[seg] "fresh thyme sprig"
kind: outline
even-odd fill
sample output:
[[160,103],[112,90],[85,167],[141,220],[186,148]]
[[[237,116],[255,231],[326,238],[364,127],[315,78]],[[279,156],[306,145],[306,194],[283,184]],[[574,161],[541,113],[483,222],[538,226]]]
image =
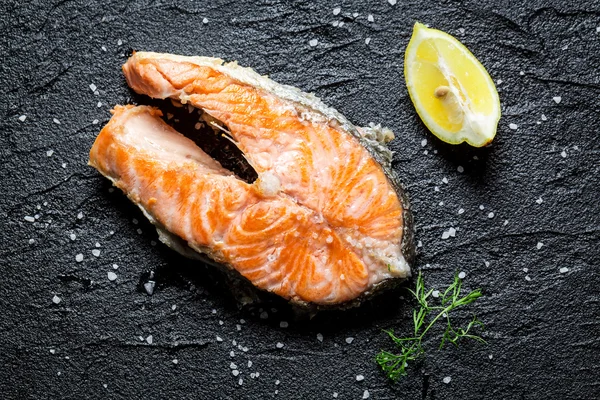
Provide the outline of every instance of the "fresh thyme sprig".
[[[415,361],[424,355],[423,340],[425,336],[438,321],[445,320],[446,324],[442,337],[439,349],[443,348],[446,343],[451,343],[457,346],[459,338],[469,338],[486,344],[484,339],[471,333],[471,329],[476,326],[483,328],[483,324],[475,315],[465,328],[456,328],[452,325],[450,314],[456,308],[470,304],[482,296],[481,289],[476,289],[461,298],[462,280],[456,272],[453,283],[441,294],[440,292],[438,305],[430,305],[428,301],[434,290],[426,290],[421,272],[419,272],[415,291],[409,290],[418,302],[418,308],[413,311],[413,317],[414,329],[413,336],[405,337],[397,337],[392,330],[384,330],[394,342],[400,351],[398,354],[382,350],[376,357],[376,361],[391,380],[395,381],[406,374],[406,368],[409,362]],[[429,318],[430,314],[435,316]]]

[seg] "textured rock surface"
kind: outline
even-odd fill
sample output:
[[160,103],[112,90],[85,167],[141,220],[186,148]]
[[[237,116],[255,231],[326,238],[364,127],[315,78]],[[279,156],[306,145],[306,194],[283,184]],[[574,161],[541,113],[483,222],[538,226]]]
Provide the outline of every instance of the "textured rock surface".
[[[600,147],[597,134],[600,121],[600,5],[599,1],[459,2],[316,1],[202,2],[176,0],[123,2],[65,1],[2,2],[0,9],[1,90],[0,155],[3,194],[0,198],[0,257],[2,268],[0,291],[0,398],[223,398],[230,399],[289,398],[361,398],[366,388],[371,398],[450,399],[600,399],[600,275],[597,271],[600,263]],[[455,270],[466,271],[465,286],[483,288],[485,295],[473,309],[486,324],[487,347],[469,342],[440,353],[434,350],[397,385],[390,384],[372,361],[379,348],[393,348],[381,329],[409,330],[411,302],[402,300],[403,291],[392,292],[356,310],[320,315],[310,321],[296,321],[283,303],[267,304],[268,319],[260,319],[260,310],[249,307],[240,310],[220,275],[163,247],[141,213],[86,164],[88,151],[111,106],[132,99],[119,69],[131,49],[217,56],[249,66],[278,80],[314,92],[357,124],[379,121],[396,131],[394,167],[409,190],[416,220],[416,239],[422,243],[417,261],[430,285],[446,286]],[[444,145],[427,132],[410,104],[402,76],[402,57],[415,19],[456,35],[475,53],[498,83],[503,115],[494,145],[484,149]],[[450,227],[456,228],[456,238],[440,239]],[[152,297],[147,294],[148,280],[156,282]],[[240,375],[232,375],[231,361]]]

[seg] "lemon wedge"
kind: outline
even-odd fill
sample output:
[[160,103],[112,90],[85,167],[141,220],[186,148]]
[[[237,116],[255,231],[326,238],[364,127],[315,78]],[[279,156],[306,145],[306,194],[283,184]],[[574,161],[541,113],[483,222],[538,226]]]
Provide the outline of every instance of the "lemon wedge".
[[452,144],[466,142],[475,147],[488,145],[494,138],[500,116],[500,105],[497,90],[491,78],[484,67],[466,47],[455,38],[444,32],[429,28],[418,22],[414,26],[413,33],[406,50],[404,72],[409,95],[421,119],[433,134],[443,141]]

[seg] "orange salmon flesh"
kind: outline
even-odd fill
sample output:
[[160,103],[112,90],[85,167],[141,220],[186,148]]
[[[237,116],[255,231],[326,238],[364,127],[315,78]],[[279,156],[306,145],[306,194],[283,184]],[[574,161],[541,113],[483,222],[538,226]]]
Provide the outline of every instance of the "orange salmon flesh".
[[256,287],[276,294],[293,302],[332,305],[346,303],[371,291],[383,281],[409,277],[410,269],[402,252],[404,210],[399,196],[383,169],[359,140],[344,129],[342,124],[330,120],[316,110],[279,95],[276,91],[289,89],[236,65],[223,65],[216,59],[140,53],[133,55],[123,67],[128,84],[137,92],[155,98],[172,98],[198,108],[227,127],[234,141],[259,176],[255,183],[247,183],[225,169],[190,140],[165,123],[158,109],[145,106],[116,106],[110,121],[101,131],[90,152],[90,164],[107,177],[141,208],[154,224],[182,239],[189,247],[238,272]]

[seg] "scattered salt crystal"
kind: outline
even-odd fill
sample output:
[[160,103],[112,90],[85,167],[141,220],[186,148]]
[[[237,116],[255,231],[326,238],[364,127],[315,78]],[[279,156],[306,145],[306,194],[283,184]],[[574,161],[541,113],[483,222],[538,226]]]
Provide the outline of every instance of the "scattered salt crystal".
[[323,342],[323,335],[321,333],[317,333],[317,339],[319,342]]
[[231,362],[230,364],[230,368],[233,370],[237,369],[237,367],[235,363]]
[[364,380],[364,376],[362,375],[357,375],[356,377],[356,381],[362,381]]
[[600,33],[600,26],[596,27],[596,32],[599,33]]
[[253,364],[251,360],[249,360],[247,364],[247,367],[250,368],[251,368]]
[[110,271],[108,273],[107,271],[107,276],[109,281],[115,281],[117,279],[117,275],[114,272]]
[[284,344],[280,342],[279,341],[276,345],[276,347],[280,349],[284,347]]
[[144,284],[144,288],[146,291],[148,295],[152,295],[155,287],[155,282],[153,281],[149,281],[145,283]]
[[484,261],[485,266],[488,267],[490,266],[490,262],[488,261]]
[[35,218],[31,216],[25,216],[24,219],[28,222],[35,222]]
[[216,309],[212,309],[211,313],[212,311],[212,314],[216,314],[217,312],[217,310]]
[[445,176],[442,180],[443,183],[447,184],[448,182],[448,180]]
[[541,120],[543,121],[547,121],[548,117],[543,114],[541,116]]
[[78,262],[82,262],[84,258],[83,254],[80,253],[75,256],[75,260]]
[[153,342],[153,337],[154,336],[150,335],[146,338],[146,342],[149,344],[152,344]]
[[77,216],[78,219],[82,219],[83,217],[83,213],[81,212],[79,212]]
[[268,319],[268,313],[265,311],[264,311],[260,314],[260,318],[263,319]]
[[99,257],[100,255],[100,250],[96,249],[94,249],[91,251],[92,253],[95,257]]
[[371,38],[369,37],[365,39],[365,44],[368,45],[370,44]]
[[480,210],[484,210],[485,208],[485,206],[484,205],[480,205],[479,208]]
[[567,154],[565,150],[564,149],[561,153],[561,157],[564,158],[568,157],[567,156]]
[[34,244],[35,243],[35,239],[31,238],[32,239],[29,239],[28,243],[30,244]]
[[54,295],[52,299],[52,302],[55,304],[59,304],[61,302],[61,298],[56,295]]
[[209,22],[207,18],[205,18],[207,17],[203,18],[202,22],[205,24],[207,24]]
[[50,349],[50,353],[53,354],[55,354],[56,350],[54,349]]
[[243,380],[241,377],[238,382],[239,385],[241,386],[243,384]]
[[157,242],[153,240],[150,242],[151,246],[156,246],[157,244]]
[[543,200],[540,196],[536,201],[537,204],[542,204],[543,202]]
[[[362,399],[368,399],[370,396],[370,394],[368,390],[364,390],[363,394]],[[387,0],[391,3],[394,2],[395,5],[396,0]]]
[[94,92],[95,92],[97,88],[95,84],[93,83],[92,82],[89,86],[89,87],[93,93]]
[[120,39],[118,39],[117,44],[119,46],[123,45],[122,44],[122,40]]
[[507,225],[509,221],[507,220],[505,220],[503,224],[505,227]]
[[525,75],[524,71],[520,71],[519,74],[520,75],[522,76]]
[[510,122],[509,127],[512,130],[516,130],[518,127],[518,125],[513,123],[511,123]]
[[419,240],[417,244],[417,247],[420,247],[418,248],[422,247],[422,241]]
[[333,9],[333,15],[337,15],[341,12],[341,8],[339,7],[337,7]]
[[531,278],[527,275],[526,277],[525,275],[525,280],[527,281],[531,281]]
[[240,324],[236,324],[236,330],[241,331],[241,325]]
[[173,304],[171,308],[174,312],[177,308],[177,305],[174,304],[174,306]]
[[538,250],[542,248],[543,244],[544,246],[543,242],[538,242],[536,246]]
[[559,272],[564,274],[565,273],[566,273],[570,270],[566,267],[563,267],[559,269]]
[[447,384],[451,382],[451,377],[449,376],[445,377],[444,377],[442,381],[443,381],[443,383]]
[[397,0],[388,0],[388,3],[393,6],[397,3]]
[[59,120],[57,118],[53,118],[53,122],[60,125],[61,124]]
[[465,29],[464,28],[460,28],[458,29],[461,34],[464,34],[465,33]]
[[97,104],[97,108],[100,108],[102,105],[103,104],[99,101]]
[[223,340],[221,337],[217,336],[216,337],[217,342],[222,342]]
[[423,139],[421,142],[421,146],[424,147],[425,147],[427,143],[427,139]]
[[503,83],[503,80],[502,79],[498,79],[497,81],[497,85],[499,85]]
[[280,328],[287,328],[289,325],[287,321],[281,321],[280,324]]
[[70,239],[74,241],[76,239],[76,235],[73,233],[70,234]]
[[139,234],[142,234],[142,229],[139,228],[135,231]]
[[554,98],[553,96],[553,101],[557,104],[559,104],[561,102],[562,98],[559,96],[555,96]]
[[230,357],[235,357],[235,353],[232,349],[232,351],[230,351]]
[[105,53],[107,50],[105,46],[101,46],[101,48]]
[[438,206],[443,206],[444,204],[444,202],[442,201],[438,203],[440,205]]
[[493,357],[493,355],[491,354],[487,357],[491,360]]
[[26,119],[27,118],[26,115],[21,115],[18,119],[22,122],[24,122]]
[[438,290],[434,290],[432,293],[432,295],[434,298],[438,298],[440,293]]
[[492,217],[493,219],[495,214],[492,212],[491,211],[488,215],[488,218],[492,219]]
[[52,150],[48,150],[46,153],[47,157],[51,157],[53,155],[54,151]]
[[373,15],[369,14],[367,18],[368,21],[370,22],[374,22],[374,18]]
[[458,275],[458,276],[460,279],[464,279],[466,275],[466,273],[461,271]]
[[178,364],[178,359],[173,359],[172,362],[174,364]]
[[318,45],[318,40],[316,39],[312,39],[309,41],[309,45],[312,47],[314,47]]
[[347,344],[351,344],[353,342],[354,338],[352,337],[347,337],[345,340]]
[[459,173],[463,173],[464,172],[464,168],[461,166],[459,166],[458,165],[457,170]]
[[94,119],[92,122],[92,124],[96,125],[97,123],[98,125],[99,121],[98,119]]
[[279,379],[278,381],[277,379],[275,382],[275,385],[279,385],[280,383]]
[[437,186],[435,186],[434,189],[435,192],[439,192],[439,187]]
[[333,21],[332,24],[334,27],[338,27],[339,25],[339,21]]
[[450,236],[450,235],[448,231],[444,231],[441,238],[444,240],[448,239]]
[[424,150],[423,153],[425,155],[429,154],[428,153],[428,150]]
[[113,264],[112,267],[112,268],[116,270],[120,267],[116,264]]
[[465,210],[462,208],[461,207],[458,211],[458,213],[459,215],[464,213]]
[[219,320],[219,325],[223,325],[224,324],[222,320]]
[[455,237],[456,233],[456,229],[452,227],[450,227],[448,231],[448,232],[451,237]]
[[523,272],[528,273],[528,269],[529,268],[525,267],[523,268]]
[[336,392],[333,393],[333,398],[337,398],[338,397],[338,393]]

